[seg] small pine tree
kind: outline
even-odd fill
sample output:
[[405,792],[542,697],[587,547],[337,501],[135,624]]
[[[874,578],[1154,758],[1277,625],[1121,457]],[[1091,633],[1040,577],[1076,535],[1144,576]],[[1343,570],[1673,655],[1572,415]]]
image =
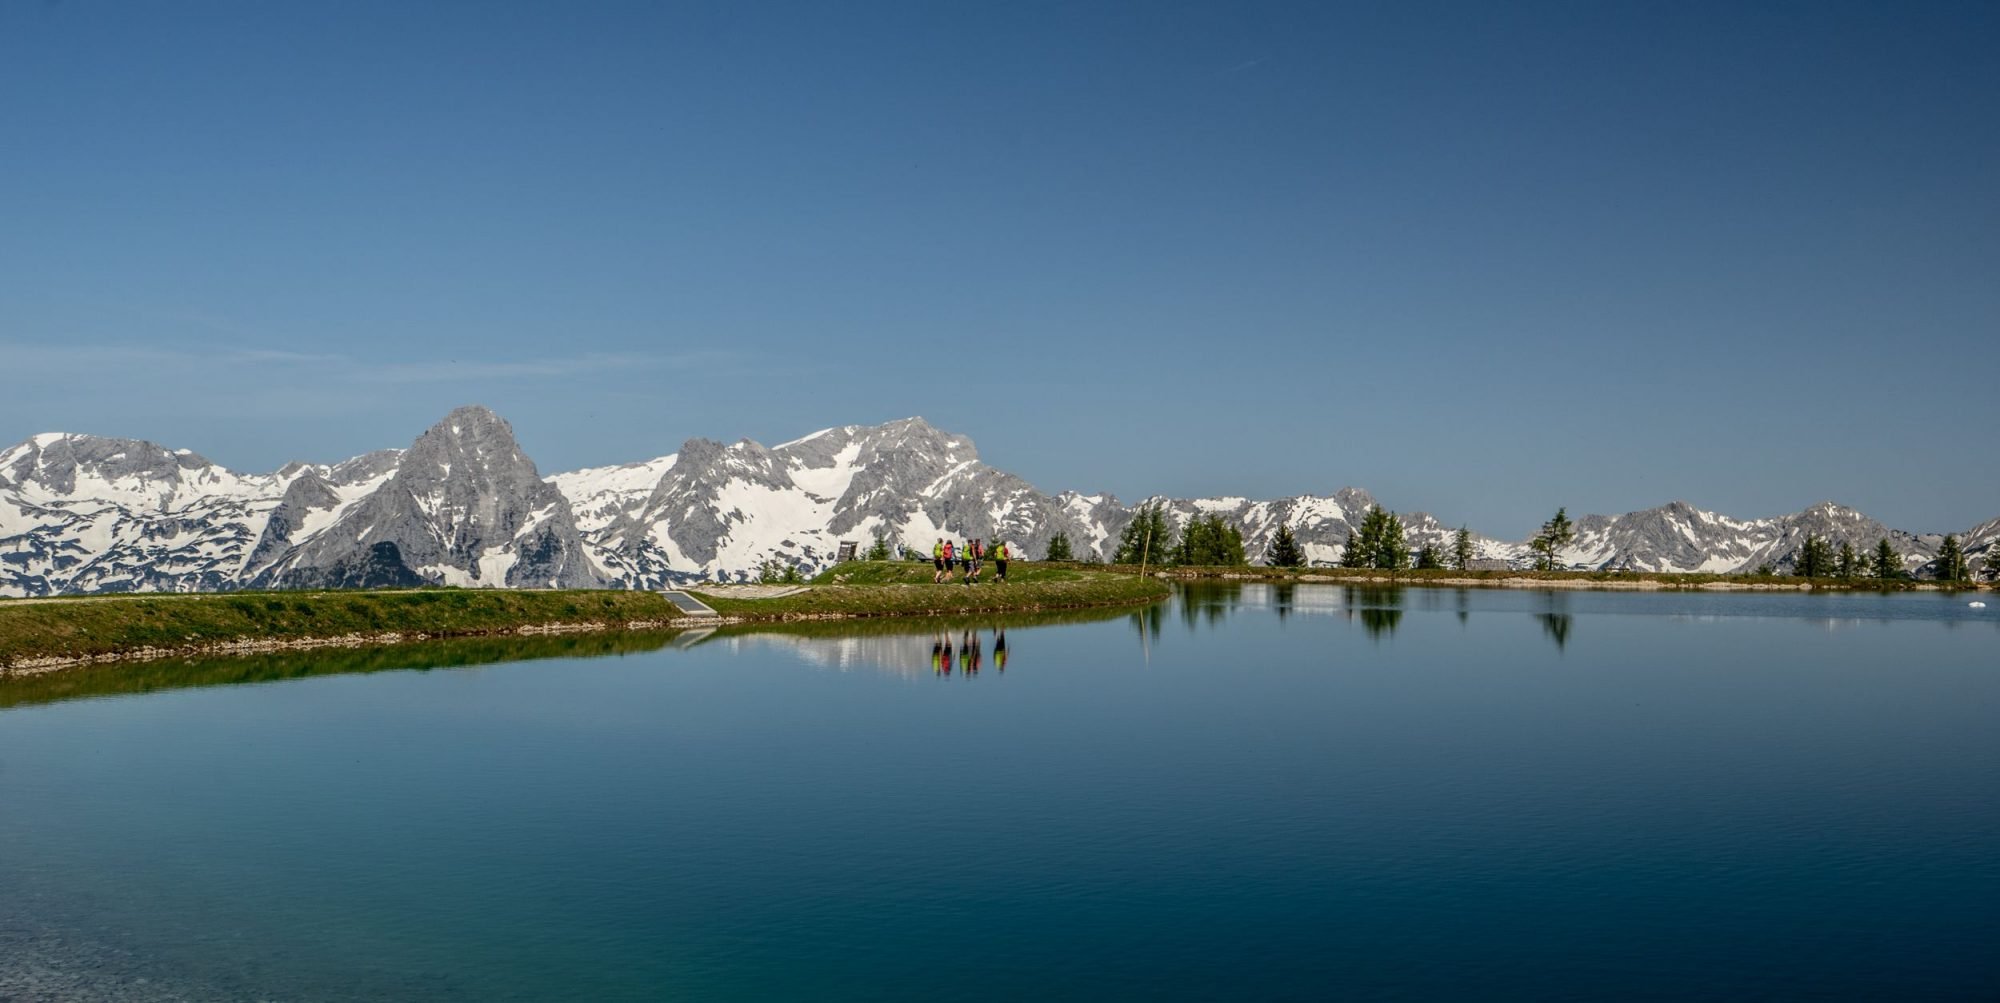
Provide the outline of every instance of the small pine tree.
[[1834,561],[1831,549],[1826,539],[1809,532],[1804,541],[1795,563],[1795,569],[1799,575],[1809,578],[1825,577],[1834,571]]
[[798,566],[787,562],[779,579],[782,584],[799,584],[803,582]]
[[1363,519],[1361,527],[1350,535],[1347,551],[1343,556],[1343,566],[1392,570],[1398,570],[1408,567],[1410,555],[1403,524],[1400,518],[1378,506],[1372,506]]
[[1557,570],[1557,553],[1575,539],[1574,524],[1566,517],[1566,508],[1560,507],[1552,519],[1544,523],[1539,534],[1531,542],[1530,547],[1536,554],[1536,570],[1547,571]]
[[1044,560],[1049,561],[1070,561],[1074,559],[1070,540],[1065,532],[1057,531],[1049,540]]
[[1442,551],[1435,544],[1426,543],[1419,550],[1416,557],[1416,569],[1438,569],[1444,566]]
[[1361,533],[1358,529],[1351,528],[1343,548],[1341,566],[1345,568],[1365,568],[1370,566],[1371,555],[1364,550]]
[[2000,539],[1995,539],[1986,549],[1985,566],[1989,579],[1995,582],[2000,582]]
[[1771,563],[1767,562],[1762,562],[1754,570],[1754,574],[1761,577],[1769,577],[1775,575],[1775,569]]
[[869,561],[886,561],[890,559],[890,547],[884,534],[878,533],[874,537],[874,541],[867,553],[865,559]]
[[1880,539],[1874,557],[1875,576],[1879,579],[1886,580],[1901,578],[1903,574],[1901,557],[1885,537]]
[[1178,542],[1166,517],[1163,504],[1150,504],[1142,507],[1124,530],[1112,559],[1113,564],[1167,564],[1171,555],[1178,549]]
[[1462,526],[1456,533],[1454,538],[1452,555],[1454,568],[1459,571],[1469,571],[1471,562],[1474,558],[1474,550],[1469,530]]
[[760,565],[758,579],[759,584],[773,584],[779,579],[779,572],[775,561],[767,559]]
[[1293,532],[1288,524],[1281,524],[1267,549],[1266,562],[1269,566],[1294,568],[1304,566],[1305,556]]
[[1184,566],[1237,566],[1246,563],[1244,555],[1240,531],[1225,523],[1220,515],[1212,514],[1204,518],[1191,519],[1183,530],[1179,544],[1173,555],[1174,562]]
[[1862,573],[1861,560],[1854,549],[1850,541],[1842,540],[1836,563],[1836,573],[1840,579],[1851,580]]
[[1969,568],[1956,535],[1947,534],[1942,542],[1937,561],[1937,576],[1940,580],[1952,582],[1964,581],[1969,578]]
[[1383,541],[1378,549],[1377,560],[1377,567],[1392,570],[1401,570],[1409,567],[1411,562],[1411,554],[1406,537],[1404,524],[1396,514],[1390,513],[1384,530]]

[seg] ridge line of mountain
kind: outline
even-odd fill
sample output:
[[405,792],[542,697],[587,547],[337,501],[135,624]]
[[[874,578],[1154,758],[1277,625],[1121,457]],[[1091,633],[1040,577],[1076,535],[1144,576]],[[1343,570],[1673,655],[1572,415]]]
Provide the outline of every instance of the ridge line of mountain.
[[[1138,506],[1160,503],[1176,526],[1214,514],[1240,529],[1254,561],[1280,525],[1290,525],[1312,563],[1333,563],[1374,498],[1359,488],[1257,501],[1241,497],[1175,499],[1155,495],[1128,507],[1108,493],[1048,492],[981,461],[972,439],[938,430],[920,417],[828,428],[773,446],[690,437],[677,452],[647,460],[543,475],[520,448],[507,421],[487,408],[458,407],[403,449],[378,450],[333,464],[290,463],[268,474],[238,474],[194,452],[134,439],[42,432],[0,452],[0,595],[440,584],[465,586],[657,588],[703,578],[744,579],[769,560],[815,572],[834,560],[843,541],[866,545],[876,535],[925,550],[937,537],[1006,539],[1021,553],[1039,555],[1056,532],[1065,534],[1079,556],[1106,558]],[[1565,565],[1691,572],[1741,572],[1765,563],[1787,571],[1808,532],[1864,550],[1887,538],[1915,575],[1931,571],[1943,536],[1898,531],[1830,500],[1784,516],[1744,521],[1676,500],[1650,510],[1576,518],[1577,539],[1558,554]],[[1412,546],[1449,546],[1454,529],[1421,512],[1402,513]],[[1474,535],[1475,556],[1496,565],[1518,564],[1527,557],[1527,543]],[[1968,529],[1960,538],[1968,557],[2000,557],[2000,517]]]

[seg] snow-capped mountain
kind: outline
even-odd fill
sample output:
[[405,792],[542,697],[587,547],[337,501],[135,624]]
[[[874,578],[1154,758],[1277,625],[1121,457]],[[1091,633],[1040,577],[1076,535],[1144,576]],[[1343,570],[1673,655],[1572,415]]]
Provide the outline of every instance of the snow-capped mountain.
[[[675,579],[748,575],[767,560],[818,568],[832,562],[842,540],[865,546],[877,535],[924,550],[939,536],[1005,538],[1034,553],[1058,530],[1080,541],[1102,536],[1103,529],[1085,522],[1072,507],[1041,493],[1024,480],[981,463],[972,442],[913,418],[873,427],[853,426],[829,429],[771,448],[746,440],[729,445],[702,439],[688,440],[678,453],[649,463],[564,474],[551,479],[573,498],[587,499],[583,528],[607,568],[634,587],[653,587]],[[647,485],[643,474],[659,469],[658,481]]]
[[394,467],[396,452],[373,453],[331,467],[294,464],[272,474],[242,476],[195,454],[134,440],[54,433],[39,435],[0,453],[0,595],[32,595],[110,591],[200,591],[233,588],[250,577],[270,535],[316,531],[338,512],[375,491]]
[[1836,548],[1845,541],[1860,553],[1870,554],[1881,539],[1887,538],[1903,558],[1906,570],[1916,571],[1935,559],[1942,534],[1916,535],[1889,528],[1855,510],[1826,502],[1787,516],[1743,521],[1696,508],[1682,501],[1664,506],[1614,517],[1586,516],[1577,520],[1575,541],[1561,553],[1564,561],[1589,567],[1626,567],[1650,571],[1729,572],[1750,570],[1767,563],[1780,572],[1792,570],[1808,534],[1825,538]]
[[286,536],[291,546],[269,565],[258,570],[251,584],[259,587],[312,588],[431,583],[465,586],[579,588],[606,586],[608,579],[587,553],[568,500],[557,486],[541,478],[533,462],[522,453],[507,422],[483,407],[458,408],[416,440],[381,486],[342,511],[328,512],[329,494],[312,485],[304,513],[329,512],[323,530]]
[[[1055,532],[1065,532],[1079,556],[1108,557],[1137,509],[1105,494],[1050,493],[982,462],[971,440],[935,429],[921,419],[827,429],[775,447],[694,439],[656,460],[542,476],[499,416],[481,407],[457,409],[403,450],[382,450],[336,464],[295,463],[268,474],[238,474],[190,452],[136,440],[45,433],[0,452],[0,595],[434,584],[523,587],[656,587],[703,578],[744,578],[769,559],[814,570],[830,564],[843,540],[865,547],[877,536],[923,551],[939,536],[1010,541],[1019,553],[1040,555]],[[1789,570],[1808,532],[1867,551],[1887,537],[1914,573],[1930,572],[1942,537],[1891,530],[1855,511],[1828,503],[1773,519],[1737,520],[1678,502],[1642,512],[1577,518],[1577,539],[1559,555],[1565,564],[1664,571],[1740,571],[1764,564]],[[1213,514],[1240,528],[1254,561],[1280,526],[1290,524],[1313,563],[1334,563],[1374,499],[1349,487],[1334,493],[1261,501],[1242,498],[1154,499],[1176,526]],[[1423,513],[1402,513],[1411,544],[1449,548],[1454,529]],[[1960,536],[1976,568],[2000,552],[2000,518]],[[1528,544],[1474,535],[1477,556],[1520,565],[1529,560]]]

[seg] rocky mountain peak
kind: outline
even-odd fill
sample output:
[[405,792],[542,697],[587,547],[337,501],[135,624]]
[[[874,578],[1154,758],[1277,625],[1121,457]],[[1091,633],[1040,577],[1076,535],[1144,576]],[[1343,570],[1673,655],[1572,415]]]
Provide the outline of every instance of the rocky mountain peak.
[[35,487],[52,494],[67,495],[77,491],[79,474],[108,482],[132,479],[161,484],[176,484],[188,473],[216,468],[212,461],[190,451],[173,449],[143,440],[60,433],[46,433],[32,437],[0,454],[0,482],[23,488]]
[[[267,576],[277,584],[321,586],[390,583],[408,578],[466,585],[533,587],[576,587],[602,584],[602,577],[587,556],[568,501],[554,485],[542,480],[533,462],[520,449],[509,424],[486,407],[459,407],[418,437],[395,461],[387,482],[343,514],[331,530],[305,542],[272,564]],[[386,458],[373,454],[348,463],[381,470]]]
[[1354,487],[1343,487],[1334,493],[1333,497],[1343,509],[1359,513],[1377,505],[1377,501],[1368,491]]
[[520,450],[510,424],[489,409],[478,406],[466,406],[454,410],[417,439],[403,456],[402,469],[422,474],[430,466],[440,466],[448,470],[470,469],[476,471],[504,472],[524,468],[532,473],[533,465]]

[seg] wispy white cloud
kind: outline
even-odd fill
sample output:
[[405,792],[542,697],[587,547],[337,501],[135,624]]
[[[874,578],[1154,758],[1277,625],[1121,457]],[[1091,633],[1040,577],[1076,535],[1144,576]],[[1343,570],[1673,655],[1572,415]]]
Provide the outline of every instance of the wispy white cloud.
[[94,377],[100,379],[137,376],[154,378],[200,370],[233,379],[279,379],[304,376],[324,384],[435,384],[577,379],[615,373],[687,371],[733,365],[740,361],[733,353],[713,352],[670,354],[588,352],[570,356],[553,355],[523,358],[415,359],[377,362],[337,353],[315,353],[223,346],[201,351],[126,343],[47,343],[0,341],[0,367],[18,378]]
[[694,368],[701,363],[699,357],[691,355],[674,356],[641,354],[586,353],[575,356],[558,356],[513,360],[444,360],[401,362],[366,369],[368,378],[375,381],[395,383],[426,383],[499,381],[519,379],[560,379],[595,375],[610,372],[651,371]]

